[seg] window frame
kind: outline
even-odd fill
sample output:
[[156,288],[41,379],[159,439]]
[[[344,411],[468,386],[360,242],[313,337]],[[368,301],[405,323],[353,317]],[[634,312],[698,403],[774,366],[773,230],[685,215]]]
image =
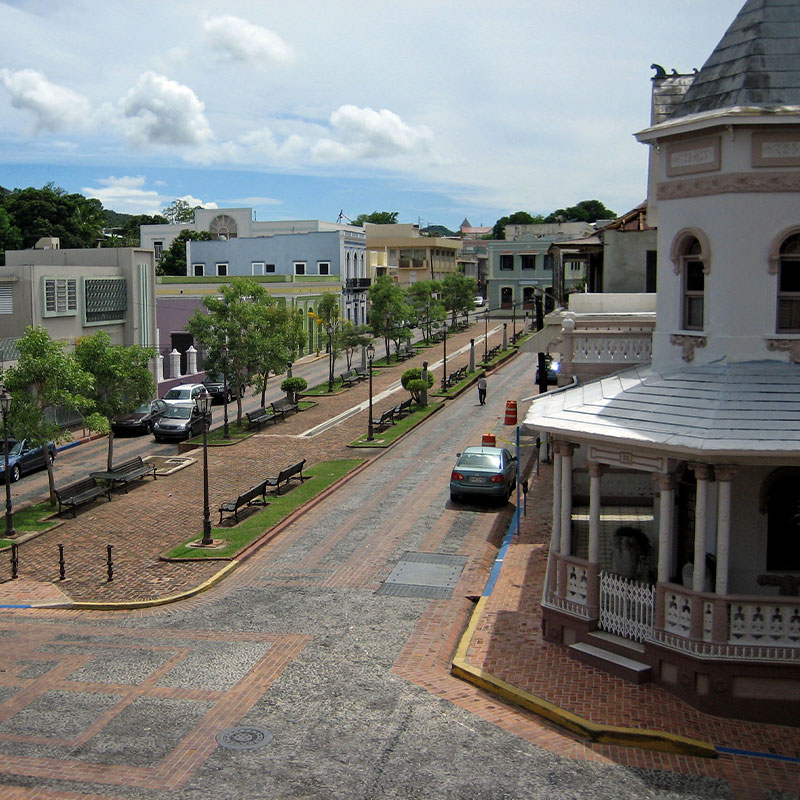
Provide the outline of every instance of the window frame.
[[229,277],[229,262],[217,262],[215,265],[215,273],[217,277]]
[[[776,332],[783,334],[800,334],[800,289],[793,291],[784,290],[782,286],[784,281],[785,271],[788,267],[795,271],[795,283],[800,284],[800,233],[796,232],[790,234],[783,239],[778,254],[776,305]],[[790,302],[794,310],[790,315],[791,319],[798,323],[794,326],[781,324],[782,319],[781,306]],[[788,245],[793,246],[797,252],[784,252]]]
[[[324,261],[318,261],[317,263],[318,275],[331,276],[331,263],[328,259]],[[322,271],[323,267],[325,267],[325,272]]]
[[[514,271],[514,257],[513,253],[500,253],[499,256],[499,271]],[[505,266],[504,263],[508,263],[510,258],[510,266]]]
[[[293,261],[293,274],[296,276],[303,276],[307,275],[307,261]],[[300,271],[297,269],[300,268]]]
[[[78,277],[68,277],[42,276],[42,317],[51,317],[77,316],[79,311],[78,290]],[[51,281],[54,287],[55,306],[49,311],[47,297],[48,291],[47,286]],[[65,303],[59,306],[58,295],[60,282],[64,284],[63,290],[66,298]]]

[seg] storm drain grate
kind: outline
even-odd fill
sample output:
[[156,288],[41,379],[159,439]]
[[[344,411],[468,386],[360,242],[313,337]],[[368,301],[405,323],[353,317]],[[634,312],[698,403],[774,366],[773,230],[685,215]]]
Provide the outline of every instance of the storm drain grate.
[[382,595],[436,599],[445,599],[450,597],[460,577],[467,560],[467,556],[448,555],[433,553],[406,552],[376,593]]
[[254,726],[239,726],[226,729],[217,734],[216,739],[219,745],[226,749],[235,750],[253,750],[262,748],[272,741],[273,735],[266,729]]

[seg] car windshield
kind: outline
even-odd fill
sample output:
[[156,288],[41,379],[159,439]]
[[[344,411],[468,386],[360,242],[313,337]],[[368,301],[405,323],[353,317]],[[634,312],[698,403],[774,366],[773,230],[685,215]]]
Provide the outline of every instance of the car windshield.
[[169,400],[187,400],[191,399],[191,393],[190,389],[184,389],[172,388],[165,394],[164,399]]
[[[11,440],[9,442],[9,455],[18,455],[21,451],[22,443]],[[5,452],[5,443],[2,441],[0,441],[0,455],[3,455]]]
[[191,417],[192,409],[191,407],[183,406],[172,406],[166,410],[163,416],[164,418],[183,419],[188,419]]
[[458,465],[468,467],[497,470],[501,468],[501,463],[499,455],[483,453],[464,453],[458,461]]
[[132,413],[137,414],[146,414],[150,412],[151,408],[150,403],[144,403],[136,408]]

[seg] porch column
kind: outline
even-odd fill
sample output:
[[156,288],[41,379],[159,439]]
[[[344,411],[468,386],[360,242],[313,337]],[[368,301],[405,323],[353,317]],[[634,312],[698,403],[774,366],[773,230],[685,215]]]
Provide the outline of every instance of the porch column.
[[561,533],[560,550],[561,555],[569,556],[571,551],[571,525],[572,503],[572,461],[575,445],[565,442],[561,442],[562,467],[561,484],[561,520],[560,529]]
[[[674,495],[676,479],[674,474],[657,474],[652,477],[657,484],[660,494],[659,514],[658,567],[657,579],[659,584],[663,584],[669,581],[672,569],[674,554]],[[663,589],[656,591],[655,624],[656,629],[663,630],[665,626],[665,595]]]
[[596,616],[599,609],[599,572],[600,550],[601,477],[607,466],[597,462],[587,462],[586,464],[590,480],[589,534],[588,549],[588,560],[591,566],[587,575],[587,600],[592,616]]
[[552,523],[548,577],[548,589],[551,593],[557,591],[557,560],[555,556],[560,552],[561,490],[562,458],[559,450],[553,442],[553,480],[552,503]]
[[[690,463],[689,467],[694,471],[696,479],[696,497],[694,551],[694,561],[692,590],[696,593],[703,593],[705,581],[706,561],[707,512],[709,481],[712,475],[712,469],[709,464],[699,463]],[[703,603],[700,597],[694,597],[692,604],[690,631],[690,637],[695,640],[701,640],[703,636]]]
[[728,593],[728,588],[731,518],[731,483],[738,469],[735,465],[719,465],[715,467],[715,476],[718,483],[717,538],[717,556],[715,592],[717,596],[714,605],[714,610],[712,624],[712,641],[717,642],[725,642],[728,636],[727,603],[725,597]]

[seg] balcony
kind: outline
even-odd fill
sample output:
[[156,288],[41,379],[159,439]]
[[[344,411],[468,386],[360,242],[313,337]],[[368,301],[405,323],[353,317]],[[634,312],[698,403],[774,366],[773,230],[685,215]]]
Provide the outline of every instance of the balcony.
[[370,278],[348,278],[345,282],[345,289],[353,291],[360,290],[368,290],[372,282]]

